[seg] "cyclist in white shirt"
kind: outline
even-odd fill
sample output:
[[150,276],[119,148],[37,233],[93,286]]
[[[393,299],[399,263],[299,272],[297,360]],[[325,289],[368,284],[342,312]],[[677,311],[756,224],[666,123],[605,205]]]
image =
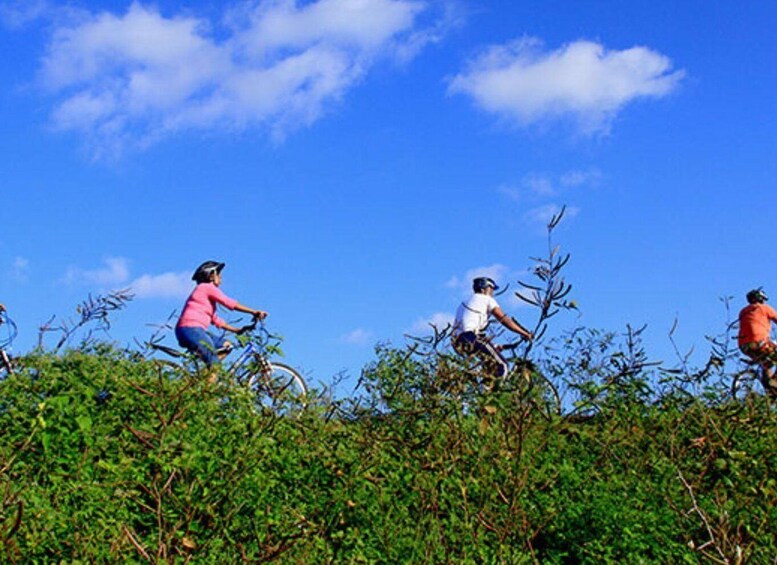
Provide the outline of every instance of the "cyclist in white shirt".
[[508,369],[508,364],[500,352],[500,347],[493,344],[489,338],[484,333],[491,315],[506,328],[520,335],[527,340],[533,339],[532,333],[518,323],[511,317],[505,314],[493,297],[494,291],[499,288],[492,278],[486,277],[478,277],[473,280],[473,295],[459,306],[453,328],[453,347],[460,354],[465,356],[476,355],[482,359],[497,377],[503,377]]

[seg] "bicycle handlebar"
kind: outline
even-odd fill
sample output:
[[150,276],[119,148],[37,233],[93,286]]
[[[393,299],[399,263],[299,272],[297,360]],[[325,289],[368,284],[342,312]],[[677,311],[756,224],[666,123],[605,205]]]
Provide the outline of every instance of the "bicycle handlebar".
[[237,332],[239,336],[241,334],[253,332],[259,324],[261,328],[261,333],[268,337],[272,337],[272,335],[266,328],[264,319],[258,316],[254,316],[252,322],[239,328]]
[[237,333],[240,335],[255,330],[257,325],[258,325],[259,319],[258,317],[254,317],[251,323],[240,327]]

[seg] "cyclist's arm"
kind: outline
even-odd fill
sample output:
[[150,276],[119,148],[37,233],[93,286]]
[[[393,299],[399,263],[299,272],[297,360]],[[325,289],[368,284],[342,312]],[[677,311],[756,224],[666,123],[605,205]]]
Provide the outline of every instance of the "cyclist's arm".
[[533,340],[533,334],[514,320],[513,318],[507,315],[498,307],[492,311],[493,316],[504,326],[508,329],[520,335],[528,340]]
[[234,305],[234,310],[245,313],[249,314],[261,320],[267,317],[268,312],[260,310],[253,309],[243,305],[239,303]]
[[230,325],[226,323],[225,323],[219,328],[233,333],[240,333],[240,328],[235,327]]
[[[230,310],[237,310],[237,311],[249,314],[259,319],[264,319],[268,314],[264,311],[251,308],[240,303],[236,300],[227,296],[216,285],[211,285],[208,289],[210,293],[210,298],[215,302],[222,305]],[[224,327],[223,325],[219,327]]]

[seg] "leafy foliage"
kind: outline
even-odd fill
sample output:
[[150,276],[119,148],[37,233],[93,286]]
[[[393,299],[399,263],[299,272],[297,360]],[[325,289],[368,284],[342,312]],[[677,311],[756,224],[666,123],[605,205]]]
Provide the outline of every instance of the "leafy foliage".
[[[351,398],[333,400],[322,393],[300,416],[288,417],[284,410],[263,409],[248,390],[225,376],[213,385],[196,369],[167,364],[87,338],[77,348],[60,352],[76,330],[97,319],[98,329],[124,301],[87,300],[87,317],[59,328],[60,341],[52,352],[38,349],[21,360],[20,369],[0,382],[0,561],[13,563],[116,562],[464,563],[774,562],[777,557],[777,482],[773,471],[777,466],[777,413],[768,398],[756,393],[735,400],[728,384],[742,370],[727,333],[710,339],[710,361],[702,368],[693,367],[687,354],[672,368],[650,358],[641,340],[644,328],[627,327],[622,333],[580,327],[552,338],[545,336],[547,320],[563,309],[573,309],[561,271],[568,258],[552,246],[537,275],[543,284],[521,286],[540,311],[531,363],[526,360],[530,347],[515,362],[520,369],[501,382],[490,381],[476,362],[451,354],[444,329],[428,339],[411,339],[407,347],[380,346]],[[564,391],[559,404],[550,389]]]
[[[253,398],[234,382],[209,385],[201,378],[100,344],[61,355],[38,353],[25,359],[24,370],[0,382],[0,493],[0,554],[6,562],[166,560],[208,562],[265,561],[277,558],[290,562],[695,562],[701,555],[718,562],[771,561],[777,553],[772,526],[777,515],[777,485],[771,471],[777,463],[773,442],[777,418],[764,396],[711,404],[700,398],[682,407],[659,402],[611,375],[623,374],[628,351],[604,374],[599,363],[561,364],[578,384],[586,373],[613,388],[586,418],[547,415],[519,391],[471,388],[466,397],[454,393],[455,370],[386,346],[364,371],[360,398],[319,404],[295,420],[257,409]],[[629,378],[640,382],[646,366],[637,364]]]

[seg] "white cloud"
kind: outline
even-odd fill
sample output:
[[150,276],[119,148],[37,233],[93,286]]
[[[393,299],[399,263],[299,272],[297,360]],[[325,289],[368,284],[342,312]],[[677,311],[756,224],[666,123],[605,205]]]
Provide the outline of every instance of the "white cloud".
[[[527,211],[523,217],[524,221],[531,227],[535,229],[545,229],[547,225],[554,216],[561,212],[562,207],[557,204],[552,203],[533,208]],[[569,219],[574,217],[579,213],[579,209],[574,207],[566,207],[563,217]]]
[[537,195],[544,196],[555,194],[557,190],[552,180],[548,176],[536,173],[529,173],[523,180],[522,184],[533,193]]
[[601,172],[597,169],[591,169],[583,171],[585,170],[570,171],[560,176],[559,183],[561,187],[576,187],[588,185],[589,186],[596,186],[601,182],[602,176]]
[[177,273],[170,272],[157,275],[152,275],[146,274],[139,277],[132,281],[128,286],[136,298],[185,298],[191,293],[193,285],[190,274],[185,272]]
[[168,17],[135,1],[123,16],[104,12],[56,29],[40,72],[44,84],[61,98],[51,116],[56,128],[84,133],[96,157],[111,157],[130,146],[141,147],[177,132],[200,129],[229,131],[253,127],[265,128],[279,139],[295,129],[313,123],[357,83],[378,60],[406,58],[410,45],[432,40],[438,28],[420,29],[418,18],[429,6],[420,0],[321,0],[301,4],[293,0],[269,0],[246,3],[228,13],[226,34],[215,34],[211,22],[189,15]]
[[459,300],[472,295],[472,282],[474,278],[484,276],[494,279],[500,288],[497,292],[497,299],[501,305],[513,308],[525,307],[525,304],[516,297],[514,292],[518,287],[517,280],[529,280],[529,273],[525,271],[517,271],[501,264],[495,264],[488,266],[477,267],[469,270],[462,276],[453,276],[446,282],[446,287],[454,290]]
[[130,263],[128,259],[120,257],[110,257],[105,259],[102,267],[91,269],[84,269],[77,267],[69,267],[61,282],[66,284],[96,287],[101,290],[123,288],[129,288],[136,298],[184,298],[192,291],[192,284],[189,273],[183,272],[170,272],[159,274],[144,274],[137,277],[131,277]]
[[121,285],[125,283],[129,280],[129,263],[127,259],[119,257],[110,257],[104,260],[104,266],[96,269],[87,270],[76,267],[69,267],[62,281],[68,284],[73,284],[92,285],[102,287],[108,287]]
[[373,339],[373,333],[362,328],[358,328],[350,332],[341,336],[339,342],[350,345],[361,346],[369,345]]
[[416,2],[400,2],[393,0],[320,0],[300,7],[292,0],[278,0],[258,4],[249,16],[248,24],[238,38],[246,50],[259,55],[264,55],[278,49],[304,49],[321,43],[339,45],[365,50],[377,49],[391,41],[397,30],[406,30],[412,27],[416,16],[423,10],[423,4]]
[[438,330],[442,330],[447,326],[454,322],[455,316],[448,312],[437,312],[426,318],[419,318],[412,326],[409,333],[414,334],[428,334],[433,332],[433,327]]
[[541,42],[534,38],[525,38],[508,44],[493,47],[473,61],[467,70],[453,78],[449,89],[450,93],[463,93],[472,97],[477,105],[483,109],[523,126],[570,117],[584,134],[592,134],[607,131],[613,119],[624,106],[638,98],[661,98],[675,89],[685,74],[683,70],[673,71],[671,59],[646,47],[637,46],[623,50],[609,50],[599,43],[582,40],[571,43],[553,51],[543,51]]
[[472,291],[472,279],[479,277],[489,277],[493,279],[501,286],[508,283],[514,274],[510,270],[507,266],[500,264],[495,264],[488,266],[483,266],[470,269],[461,277],[457,276],[453,276],[446,282],[445,286],[455,290],[462,295],[469,295]]
[[585,187],[583,186],[593,187],[598,186],[603,176],[598,169],[593,168],[588,170],[571,170],[559,175],[535,172],[529,173],[517,184],[504,184],[498,187],[497,191],[516,201],[524,200],[527,196],[534,200],[557,196],[566,189]]
[[50,8],[49,3],[44,0],[8,0],[4,5],[0,6],[0,20],[6,26],[12,29],[21,28],[42,17],[49,12]]

